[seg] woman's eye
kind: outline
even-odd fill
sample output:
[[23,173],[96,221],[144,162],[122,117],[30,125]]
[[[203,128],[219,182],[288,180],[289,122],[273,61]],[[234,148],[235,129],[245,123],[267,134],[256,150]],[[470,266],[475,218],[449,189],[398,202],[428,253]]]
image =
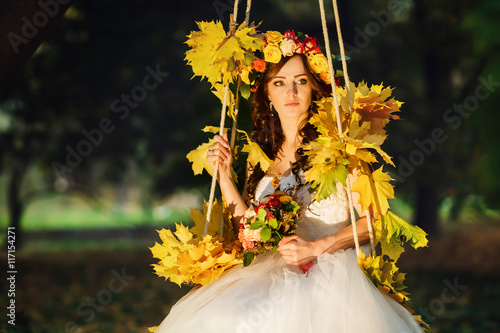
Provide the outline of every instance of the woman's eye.
[[297,81],[297,84],[302,85],[306,84],[307,83],[307,79],[301,79]]
[[283,86],[284,84],[284,82],[282,81],[275,81],[273,84],[276,86]]

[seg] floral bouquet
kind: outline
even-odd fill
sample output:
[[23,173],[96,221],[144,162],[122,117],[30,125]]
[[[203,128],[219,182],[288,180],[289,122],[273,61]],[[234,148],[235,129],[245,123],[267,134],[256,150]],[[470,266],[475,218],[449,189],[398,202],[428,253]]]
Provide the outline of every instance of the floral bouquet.
[[253,216],[248,218],[244,217],[240,226],[238,237],[243,247],[243,266],[246,267],[252,262],[256,254],[260,254],[269,250],[275,251],[278,246],[280,240],[285,236],[292,235],[297,227],[299,220],[300,213],[302,208],[300,204],[284,192],[277,189],[275,192],[267,197],[255,207],[255,212]]

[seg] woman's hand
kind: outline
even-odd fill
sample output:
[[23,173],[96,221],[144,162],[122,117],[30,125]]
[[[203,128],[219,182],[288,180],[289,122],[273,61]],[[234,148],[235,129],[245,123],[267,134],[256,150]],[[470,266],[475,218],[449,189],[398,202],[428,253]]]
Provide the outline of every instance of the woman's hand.
[[306,239],[296,235],[287,236],[282,239],[279,244],[278,250],[282,255],[286,263],[295,266],[299,266],[304,265],[310,262],[319,256],[323,252],[320,247],[319,243],[314,240]]
[[215,168],[216,162],[219,161],[218,174],[218,180],[222,176],[226,176],[232,180],[231,170],[232,156],[229,144],[228,142],[227,133],[224,133],[223,136],[215,135],[214,140],[214,144],[210,146],[207,155],[207,160],[213,171]]

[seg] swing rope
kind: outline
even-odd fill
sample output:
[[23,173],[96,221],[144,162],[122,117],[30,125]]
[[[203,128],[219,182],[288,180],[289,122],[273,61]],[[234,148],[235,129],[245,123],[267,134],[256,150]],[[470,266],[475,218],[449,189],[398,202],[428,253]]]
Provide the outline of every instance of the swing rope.
[[[217,161],[214,168],[212,178],[209,200],[207,210],[203,236],[205,237],[208,233],[208,231],[215,193],[217,173],[218,173],[219,161]],[[239,89],[241,82],[241,78],[238,78],[238,83],[236,93],[236,99],[233,106],[234,114],[233,124],[231,133],[230,148],[231,152],[233,151],[235,143],[236,135],[237,120],[239,109]],[[221,118],[219,130],[219,135],[222,136],[223,134],[225,123],[225,116],[227,104],[227,99],[229,88],[229,84],[225,86],[223,101],[223,105],[221,111]],[[238,8],[239,0],[235,0],[234,4],[232,17],[230,21],[230,30],[233,31],[236,27]],[[246,15],[245,21],[248,26],[249,23],[249,17],[251,6],[251,0],[247,0]],[[220,236],[223,237],[224,233],[224,220],[222,216],[221,219]]]
[[[340,24],[337,2],[336,0],[332,0],[333,7],[336,25],[337,35],[340,50],[346,90],[349,102],[349,112],[352,113],[353,104],[349,77],[348,75],[346,58]],[[331,56],[327,56],[330,79],[339,135],[343,133],[338,100],[336,88],[332,58]],[[351,222],[353,230],[354,240],[357,255],[359,256],[360,250],[359,239],[357,231],[351,188],[351,182],[348,176],[346,182]],[[214,168],[204,230],[204,236],[207,236],[215,193],[216,179],[219,165],[219,161],[217,161]],[[234,116],[230,144],[231,152],[234,148],[236,133],[237,118],[239,110],[239,88],[241,81],[239,77],[236,93],[236,99],[234,103]],[[331,54],[328,31],[323,0],[319,0],[321,19],[326,51],[327,55]],[[219,131],[219,135],[222,136],[224,127],[229,85],[225,85],[223,104],[221,112],[221,119]],[[371,249],[374,253],[374,239],[371,215],[369,211],[365,211],[370,240]],[[239,0],[235,0],[234,4],[233,13],[230,25],[230,29],[234,29],[236,25]],[[248,26],[251,4],[251,0],[247,0],[245,21]],[[222,219],[221,223],[220,234],[223,237],[224,229],[224,223]]]
[[[207,209],[206,219],[203,236],[204,238],[207,234],[212,210],[212,206],[214,199],[215,189],[218,170],[219,164],[219,160],[217,160],[213,171],[211,186],[209,201]],[[227,103],[227,97],[229,88],[229,84],[225,86],[223,101],[223,105],[221,111],[221,118],[219,130],[219,135],[222,136],[225,122],[225,115]]]
[[[336,0],[332,0],[333,7],[336,25],[337,35],[341,57],[345,81],[345,85],[349,102],[349,113],[352,112],[353,105],[350,88],[350,82],[347,69],[347,65],[343,41],[340,24],[337,2]],[[335,111],[336,112],[337,126],[339,135],[343,133],[335,82],[333,64],[331,56],[327,56],[328,63]],[[357,255],[359,256],[360,251],[359,238],[357,232],[357,228],[351,189],[351,181],[348,176],[346,182],[352,228],[353,228],[354,241]],[[326,51],[327,55],[331,55],[328,31],[325,14],[324,4],[323,0],[319,0],[321,19]],[[367,224],[369,232],[371,249],[374,253],[374,239],[372,226],[370,212],[366,210]]]

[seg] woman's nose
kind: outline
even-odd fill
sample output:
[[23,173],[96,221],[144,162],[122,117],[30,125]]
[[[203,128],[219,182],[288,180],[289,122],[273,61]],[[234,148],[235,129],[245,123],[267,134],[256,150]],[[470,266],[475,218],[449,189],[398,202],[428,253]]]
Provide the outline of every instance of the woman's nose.
[[297,93],[297,85],[294,83],[290,85],[287,91],[287,94],[290,95],[296,95]]

